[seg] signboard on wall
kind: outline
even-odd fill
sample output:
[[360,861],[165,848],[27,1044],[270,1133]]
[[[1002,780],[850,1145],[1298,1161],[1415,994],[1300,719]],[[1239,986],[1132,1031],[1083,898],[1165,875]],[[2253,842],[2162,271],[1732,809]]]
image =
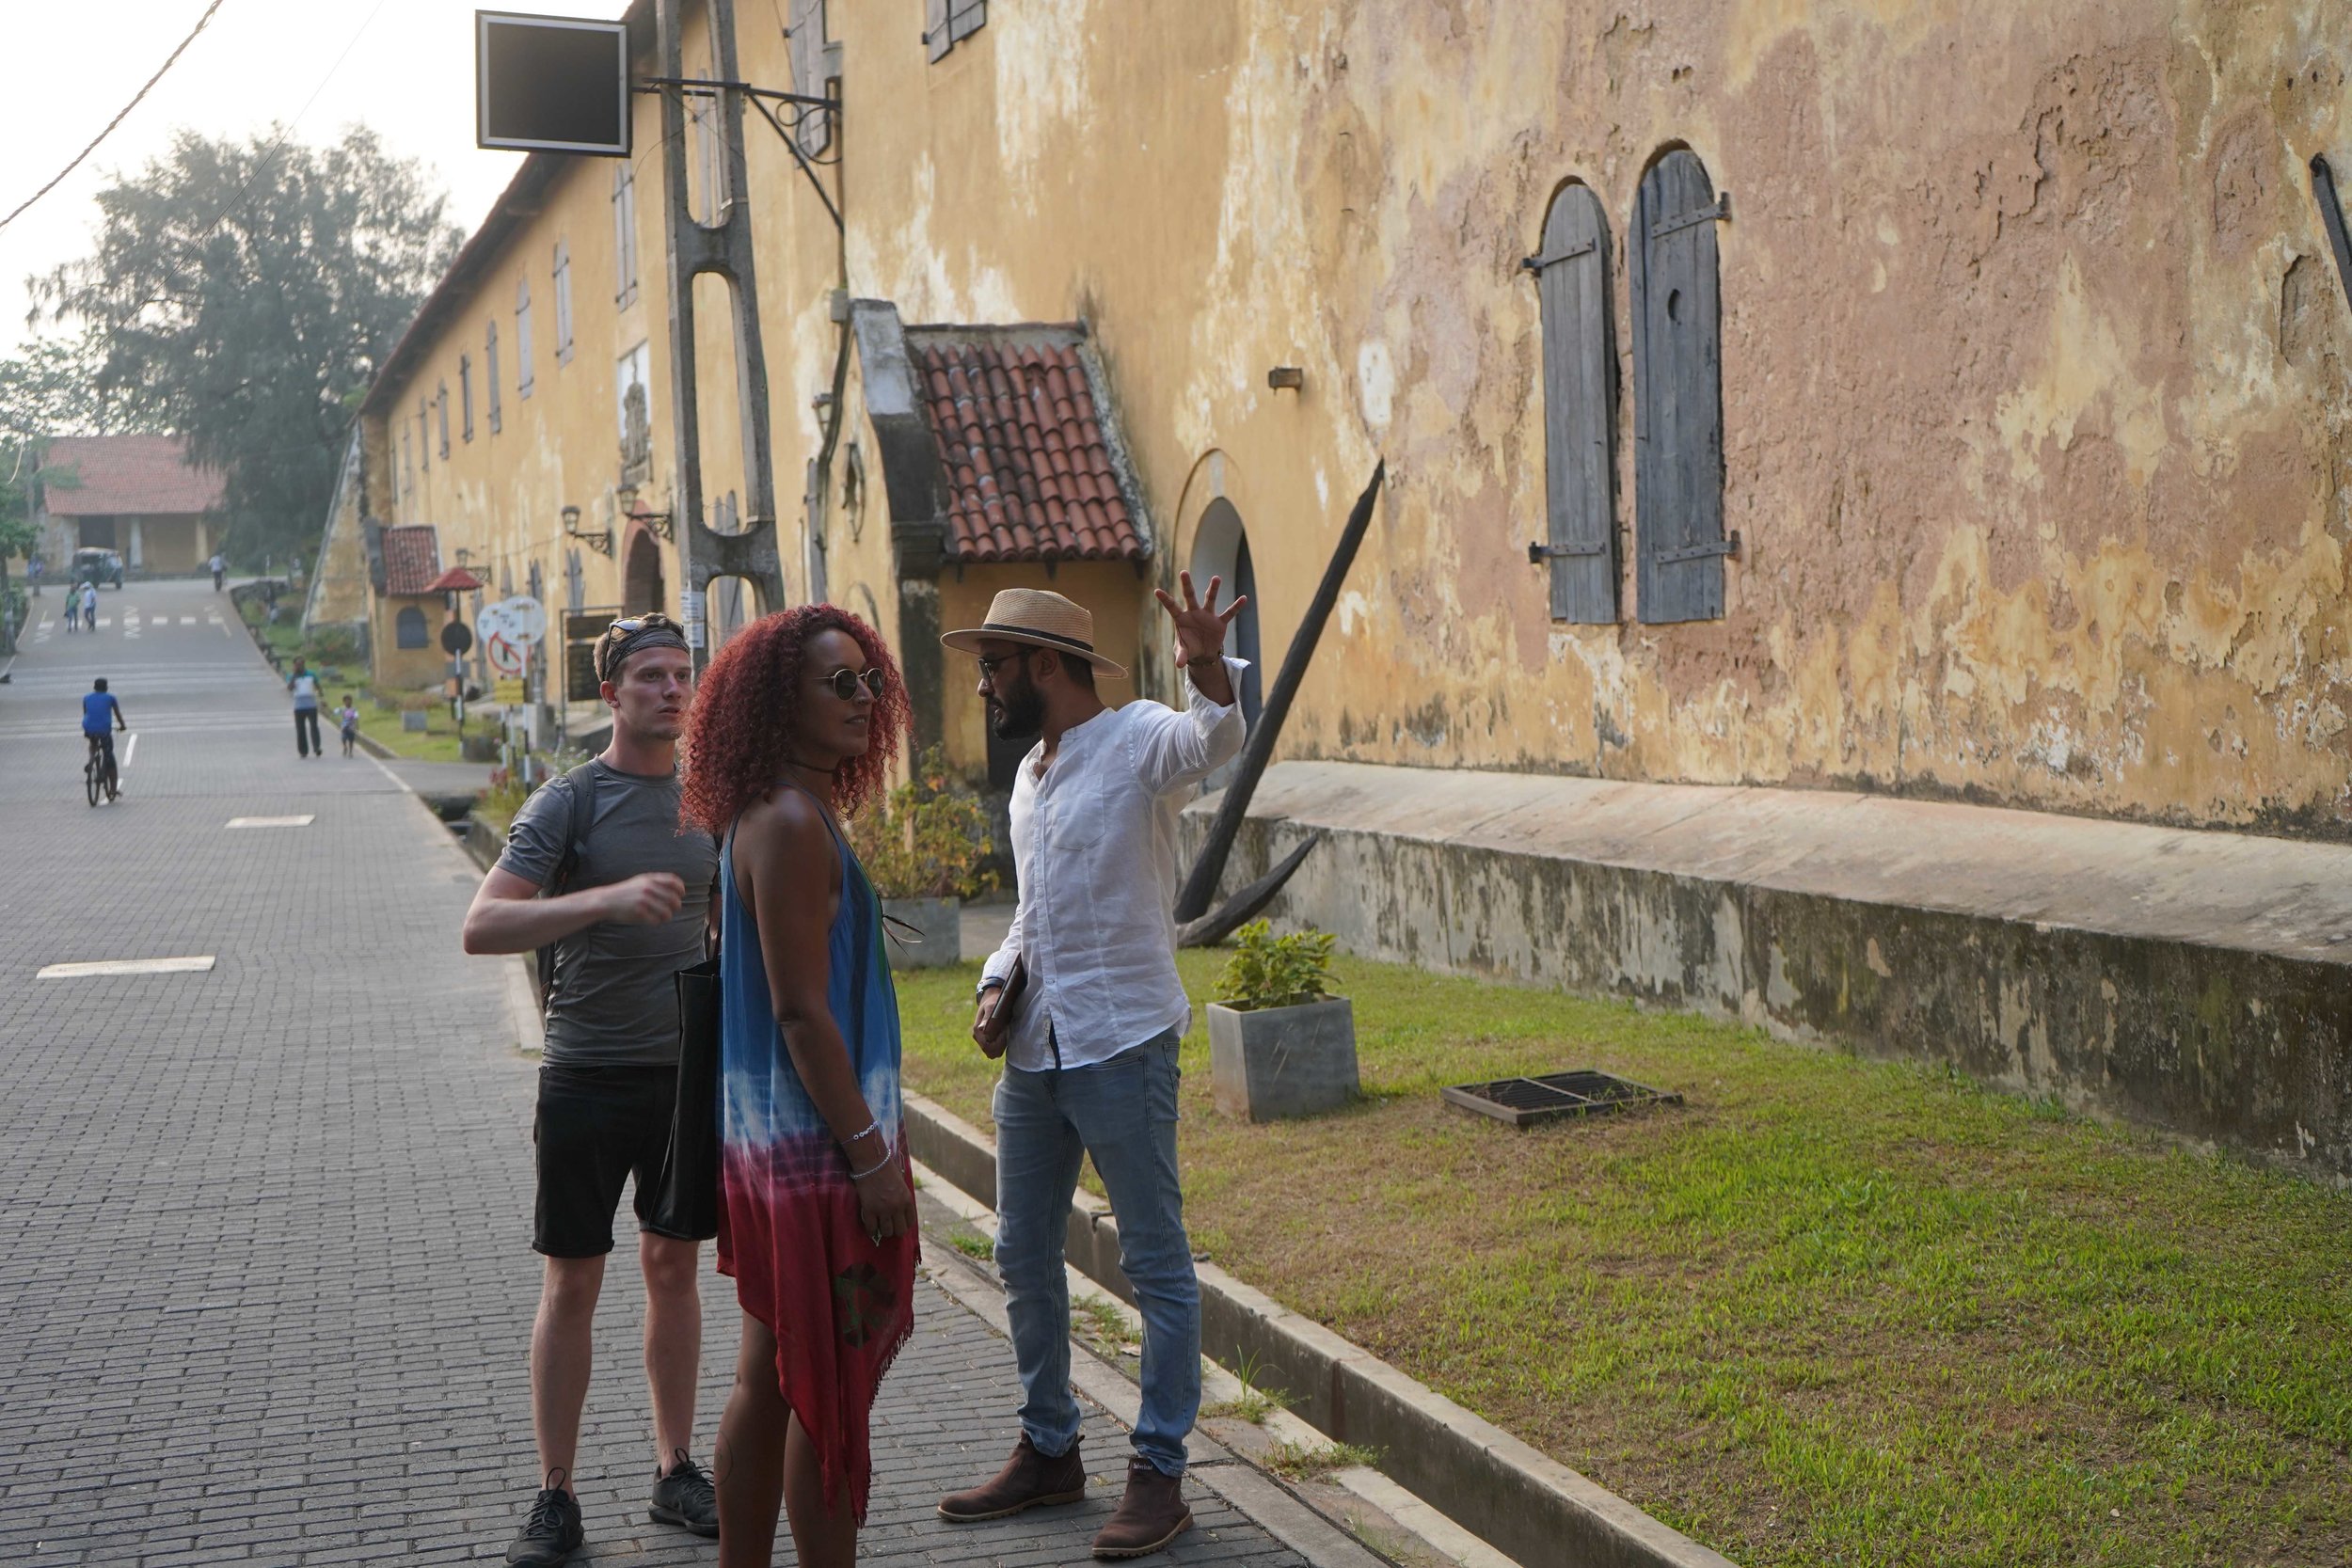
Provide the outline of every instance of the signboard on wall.
[[486,11],[477,11],[477,145],[483,148],[627,157],[631,153],[628,27],[623,22]]

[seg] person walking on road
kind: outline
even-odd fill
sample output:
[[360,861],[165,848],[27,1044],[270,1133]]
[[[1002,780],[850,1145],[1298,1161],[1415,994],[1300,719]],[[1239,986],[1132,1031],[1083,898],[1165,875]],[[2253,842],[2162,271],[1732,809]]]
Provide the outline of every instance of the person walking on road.
[[353,756],[358,732],[359,713],[356,706],[355,694],[347,692],[342,705],[337,713],[342,755],[347,759]]
[[96,627],[96,613],[98,603],[98,592],[94,583],[86,581],[81,586],[80,594],[83,625],[85,631],[94,631]]
[[1217,578],[1200,604],[1184,573],[1181,603],[1159,590],[1190,685],[1187,713],[1142,699],[1113,709],[1097,694],[1098,680],[1126,673],[1094,649],[1091,613],[1057,593],[1011,588],[995,594],[984,626],[947,633],[945,644],[977,656],[988,722],[1000,738],[1040,740],[1019,766],[1009,808],[1019,897],[1008,937],[984,966],[972,1033],[984,1053],[1007,1061],[994,1094],[999,1228],[995,1250],[1023,1393],[1020,1439],[994,1480],[942,1499],[936,1512],[953,1524],[987,1520],[1085,1497],[1079,1407],[1072,1393],[1064,1236],[1082,1160],[1090,1155],[1118,1221],[1123,1270],[1143,1319],[1142,1394],[1122,1500],[1091,1544],[1097,1559],[1138,1558],[1164,1549],[1193,1522],[1181,1487],[1200,1396],[1199,1283],[1184,1222],[1176,1153],[1179,1043],[1192,1015],[1174,964],[1177,814],[1194,785],[1240,752],[1246,733],[1235,691],[1244,664],[1222,657],[1228,626],[1246,601],[1216,610]]
[[222,590],[225,574],[225,561],[220,553],[216,552],[209,559],[208,567],[213,578],[215,590],[216,594]]
[[319,711],[321,700],[318,678],[309,672],[305,658],[297,657],[292,673],[288,676],[287,687],[293,696],[294,717],[299,755],[307,759],[315,753],[323,756],[324,751],[320,736]]
[[680,826],[676,750],[693,691],[692,658],[678,623],[655,613],[612,623],[593,647],[594,667],[614,723],[607,751],[532,794],[515,818],[504,851],[481,886],[464,922],[463,947],[470,954],[516,954],[552,947],[534,1133],[538,1188],[532,1246],[547,1259],[530,1354],[532,1416],[542,1486],[504,1560],[511,1564],[559,1564],[585,1540],[572,1473],[592,1360],[592,1329],[620,1196],[633,1174],[646,1308],[644,1346],[657,1461],[650,1516],[707,1537],[719,1530],[712,1481],[691,1456],[701,1339],[696,1242],[654,1228],[675,1104],[678,1038],[675,974],[703,961],[718,851],[710,836]]
[[911,1331],[917,1234],[912,1175],[901,1138],[899,1022],[877,897],[841,828],[840,816],[881,800],[911,711],[903,684],[878,633],[847,610],[817,604],[767,616],[735,635],[707,669],[690,739],[684,810],[689,820],[723,835],[720,865],[723,1166],[719,1268],[736,1278],[743,1320],[736,1386],[722,1422],[717,1455],[721,1568],[768,1568],[782,1504],[802,1568],[834,1568],[853,1562],[870,1493],[870,1409],[885,1370]]
[[40,597],[45,569],[43,560],[36,554],[28,560],[25,566],[32,597]]

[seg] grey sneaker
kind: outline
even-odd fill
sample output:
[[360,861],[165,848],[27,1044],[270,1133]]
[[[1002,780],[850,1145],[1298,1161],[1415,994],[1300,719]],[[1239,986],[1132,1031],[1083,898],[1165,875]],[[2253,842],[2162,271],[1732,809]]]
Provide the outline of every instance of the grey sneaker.
[[[559,1484],[542,1489],[516,1537],[507,1550],[504,1560],[508,1565],[526,1565],[530,1568],[554,1568],[567,1561],[571,1554],[585,1543],[580,1509],[576,1499]],[[560,1482],[560,1472],[547,1478]]]
[[720,1532],[714,1485],[707,1474],[682,1449],[675,1450],[673,1466],[657,1480],[652,1493],[650,1513],[654,1521],[680,1527],[700,1537],[716,1538]]

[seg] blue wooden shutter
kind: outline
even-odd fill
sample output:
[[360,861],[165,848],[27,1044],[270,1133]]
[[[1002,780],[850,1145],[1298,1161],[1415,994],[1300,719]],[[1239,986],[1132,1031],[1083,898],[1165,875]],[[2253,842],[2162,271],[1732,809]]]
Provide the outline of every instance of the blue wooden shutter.
[[1719,201],[1701,160],[1685,149],[1662,156],[1640,182],[1629,248],[1636,396],[1636,524],[1639,618],[1652,624],[1720,618],[1724,610],[1724,559],[1736,546],[1724,533],[1720,306],[1716,222],[1728,215],[1727,198]]
[[1613,507],[1615,372],[1608,273],[1609,240],[1605,214],[1590,187],[1571,184],[1556,196],[1544,227],[1539,253],[1524,264],[1536,275],[1541,316],[1548,533],[1536,555],[1549,562],[1550,618],[1573,623],[1612,624],[1617,620],[1618,568]]

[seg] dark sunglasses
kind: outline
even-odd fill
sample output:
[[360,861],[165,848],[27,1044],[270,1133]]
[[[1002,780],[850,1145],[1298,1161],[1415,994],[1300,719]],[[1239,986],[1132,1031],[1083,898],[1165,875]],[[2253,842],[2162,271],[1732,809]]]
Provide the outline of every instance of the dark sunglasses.
[[858,686],[862,683],[874,699],[879,701],[884,692],[887,680],[880,667],[870,667],[861,673],[843,666],[822,680],[837,699],[846,703],[854,700]]
[[609,629],[626,634],[633,634],[643,629],[646,623],[646,618],[640,616],[611,622]]

